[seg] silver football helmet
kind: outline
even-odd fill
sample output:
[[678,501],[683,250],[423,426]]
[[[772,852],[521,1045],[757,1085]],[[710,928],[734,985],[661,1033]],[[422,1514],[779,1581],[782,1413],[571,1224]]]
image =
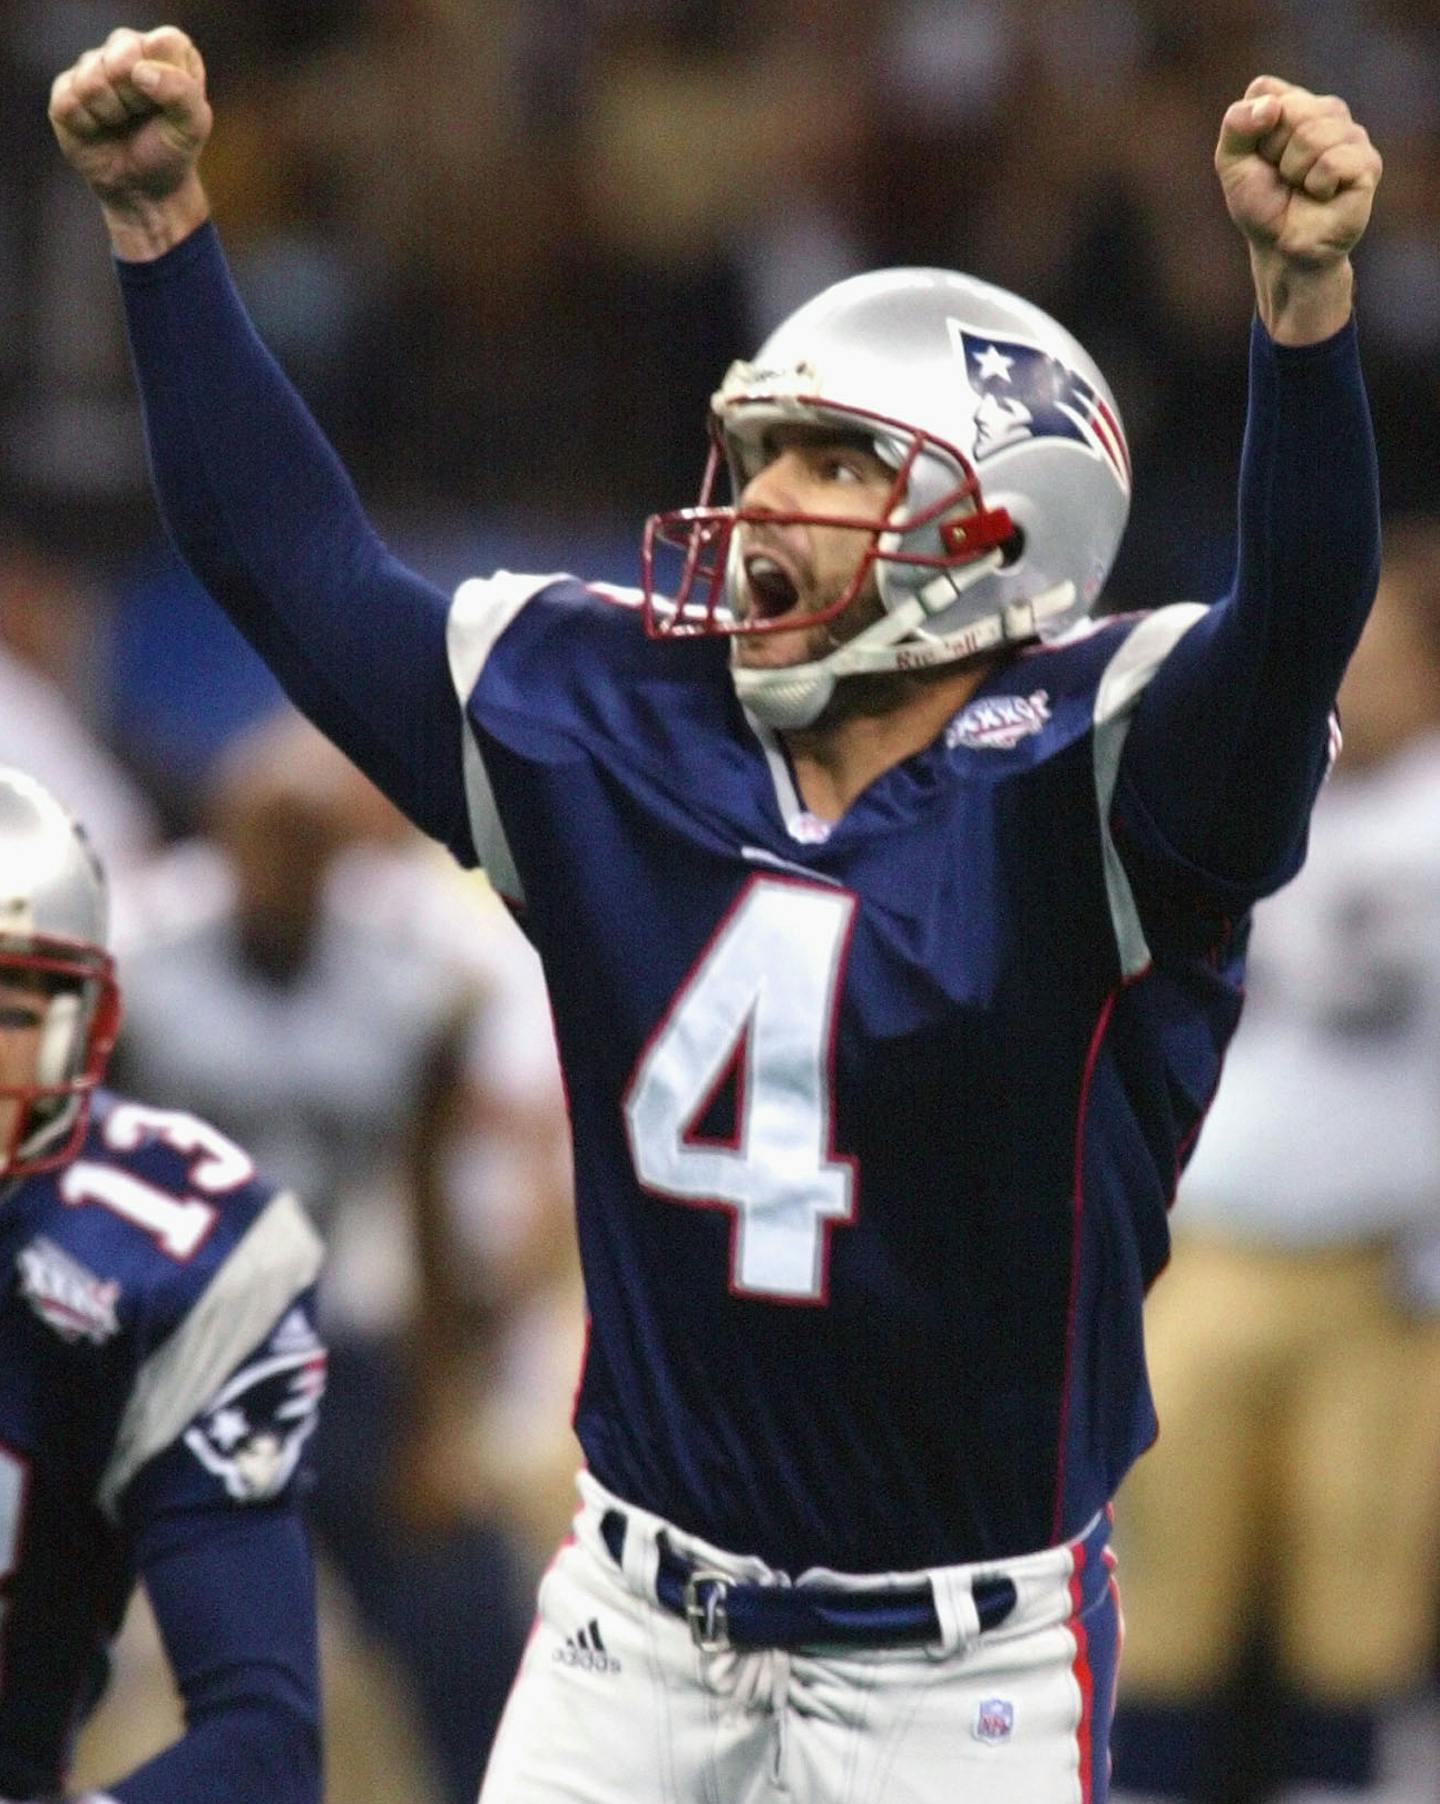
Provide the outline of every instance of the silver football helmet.
[[[826,289],[779,325],[752,362],[734,363],[711,402],[712,451],[697,507],[651,516],[643,558],[646,628],[656,637],[764,632],[797,625],[744,606],[737,524],[821,519],[741,506],[745,485],[766,460],[765,437],[779,423],[798,423],[865,435],[896,476],[882,515],[862,522],[874,535],[847,593],[805,624],[833,619],[847,607],[873,570],[885,616],[816,662],[787,667],[733,667],[740,698],[765,722],[784,729],[808,725],[821,713],[841,675],[939,665],[1061,630],[1093,607],[1114,560],[1129,512],[1130,457],[1115,403],[1100,371],[1074,337],[1038,307],[974,278],[939,269],[901,268],[855,276]],[[673,597],[657,591],[656,550],[665,543],[684,554]],[[718,506],[712,499],[722,461],[728,464],[736,505]]]
[[0,766],[0,997],[34,996],[42,1018],[33,1068],[19,1080],[0,1084],[0,1119],[10,1124],[0,1143],[0,1181],[57,1166],[72,1157],[84,1134],[93,1090],[101,1079],[119,1025],[119,1000],[112,959],[107,949],[108,910],[103,870],[82,828],[41,784],[20,770]]

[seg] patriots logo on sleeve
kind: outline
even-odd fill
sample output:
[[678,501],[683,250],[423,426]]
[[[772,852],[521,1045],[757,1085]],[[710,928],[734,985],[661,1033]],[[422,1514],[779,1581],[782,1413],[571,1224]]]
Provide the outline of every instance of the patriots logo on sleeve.
[[1106,460],[1128,495],[1132,483],[1129,453],[1117,417],[1100,393],[1079,373],[1037,345],[971,332],[953,318],[948,324],[970,397],[975,463],[1017,444],[1047,437],[1076,440]]
[[184,1435],[185,1444],[205,1468],[220,1478],[230,1496],[239,1503],[261,1502],[279,1495],[294,1473],[306,1442],[315,1429],[325,1382],[326,1355],[323,1347],[299,1311],[291,1311],[262,1350],[231,1377]]

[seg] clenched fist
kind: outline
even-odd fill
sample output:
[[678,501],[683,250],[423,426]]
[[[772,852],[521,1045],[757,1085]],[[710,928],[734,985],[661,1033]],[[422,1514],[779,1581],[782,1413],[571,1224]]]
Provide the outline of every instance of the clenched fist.
[[143,33],[127,29],[114,30],[103,46],[86,52],[52,84],[49,116],[62,150],[100,199],[116,250],[122,256],[143,259],[156,256],[193,230],[209,213],[195,167],[213,126],[202,59],[189,37],[172,26]]
[[1250,244],[1262,316],[1271,329],[1290,326],[1279,334],[1301,343],[1337,328],[1348,314],[1350,288],[1349,253],[1366,229],[1382,167],[1380,156],[1342,98],[1320,95],[1272,76],[1258,76],[1225,114],[1214,159],[1230,215]]

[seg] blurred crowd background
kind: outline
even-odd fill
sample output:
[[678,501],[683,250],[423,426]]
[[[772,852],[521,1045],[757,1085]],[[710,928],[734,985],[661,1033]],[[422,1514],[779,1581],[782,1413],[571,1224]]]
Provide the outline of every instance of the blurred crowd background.
[[0,548],[13,561],[30,535],[72,567],[50,571],[49,625],[5,624],[91,707],[172,820],[189,812],[191,780],[221,734],[265,696],[159,550],[116,311],[94,209],[37,124],[54,71],[116,24],[179,19],[206,48],[219,122],[206,170],[247,302],[396,540],[440,578],[504,564],[633,580],[643,514],[693,500],[704,455],[703,408],[720,372],[798,300],[833,277],[882,262],[957,266],[1033,297],[1073,329],[1110,377],[1132,440],[1138,474],[1133,524],[1110,590],[1114,604],[1219,592],[1228,576],[1230,508],[1242,411],[1248,281],[1210,169],[1220,110],[1261,69],[1344,92],[1388,154],[1385,202],[1361,255],[1366,345],[1391,507],[1429,507],[1440,475],[1440,20],[1423,0],[842,0],[175,0],[7,0],[0,63]]
[[[693,500],[705,456],[704,405],[722,370],[819,285],[880,262],[949,264],[1027,294],[1071,327],[1107,372],[1129,431],[1138,478],[1131,526],[1106,606],[1214,597],[1228,579],[1251,288],[1210,167],[1220,112],[1260,70],[1345,94],[1387,156],[1383,203],[1358,261],[1364,341],[1389,512],[1407,515],[1411,666],[1439,642],[1440,551],[1427,519],[1440,513],[1440,20],[1432,0],[483,0],[8,0],[0,13],[0,758],[33,765],[90,823],[117,877],[132,1020],[127,1069],[208,1112],[285,1165],[344,1252],[331,1288],[330,1333],[343,1352],[323,1523],[339,1724],[331,1757],[331,1804],[376,1797],[461,1799],[475,1686],[501,1689],[536,1569],[564,1519],[574,1453],[564,1421],[582,1317],[567,1228],[563,1114],[538,972],[494,899],[444,868],[285,715],[272,682],[167,551],[152,502],[108,259],[93,204],[56,155],[43,115],[52,75],[116,25],[183,24],[205,50],[219,122],[205,170],[239,284],[262,331],[341,450],[374,517],[401,553],[442,583],[500,566],[635,581],[642,516]],[[1415,1058],[1440,1052],[1440,921],[1409,914],[1402,992],[1424,1007]],[[1440,1286],[1414,1260],[1406,1309],[1434,1345]],[[365,1043],[389,1059],[327,1060],[315,1009]],[[1267,1761],[1240,1760],[1237,1778],[1201,1771],[1206,1795],[1237,1797],[1265,1782]],[[1417,768],[1416,820],[1440,819],[1440,761]],[[478,1678],[453,1653],[478,1611],[489,1626]],[[1383,943],[1364,912],[1339,929],[1342,959]],[[1440,1454],[1414,1473],[1440,1527]],[[1408,728],[1432,752],[1440,713],[1421,698]],[[397,962],[410,977],[378,1001],[375,972]],[[1362,1037],[1356,1056],[1378,1071],[1394,1051]],[[1180,1702],[1218,1674],[1180,1672]],[[253,1048],[249,1075],[212,1051]],[[186,1033],[189,1052],[173,1071],[161,1055]],[[1415,1690],[1414,1648],[1394,1696]],[[1352,1238],[1374,1244],[1373,1211]]]

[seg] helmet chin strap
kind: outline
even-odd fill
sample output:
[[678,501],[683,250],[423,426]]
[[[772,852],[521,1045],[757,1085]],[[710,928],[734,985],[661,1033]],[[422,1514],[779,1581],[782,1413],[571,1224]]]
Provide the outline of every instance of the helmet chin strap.
[[[67,991],[54,995],[48,1003],[36,1061],[36,1083],[46,1087],[60,1086],[73,1076],[80,1060],[84,1029],[84,1006],[80,994]],[[42,1153],[69,1131],[79,1105],[76,1097],[48,1099],[32,1107],[30,1129],[17,1149],[21,1157],[32,1159]]]
[[[830,700],[837,680],[846,675],[917,671],[968,658],[991,649],[1036,638],[1043,622],[1068,610],[1074,604],[1074,584],[1066,580],[1028,601],[1017,602],[945,636],[927,634],[922,627],[928,612],[923,598],[913,595],[821,659],[791,666],[753,667],[736,664],[732,653],[731,673],[737,695],[744,706],[765,725],[781,731],[802,729],[814,724]],[[961,581],[953,572],[945,580],[945,606],[962,590],[1000,565],[998,552],[966,570]]]

